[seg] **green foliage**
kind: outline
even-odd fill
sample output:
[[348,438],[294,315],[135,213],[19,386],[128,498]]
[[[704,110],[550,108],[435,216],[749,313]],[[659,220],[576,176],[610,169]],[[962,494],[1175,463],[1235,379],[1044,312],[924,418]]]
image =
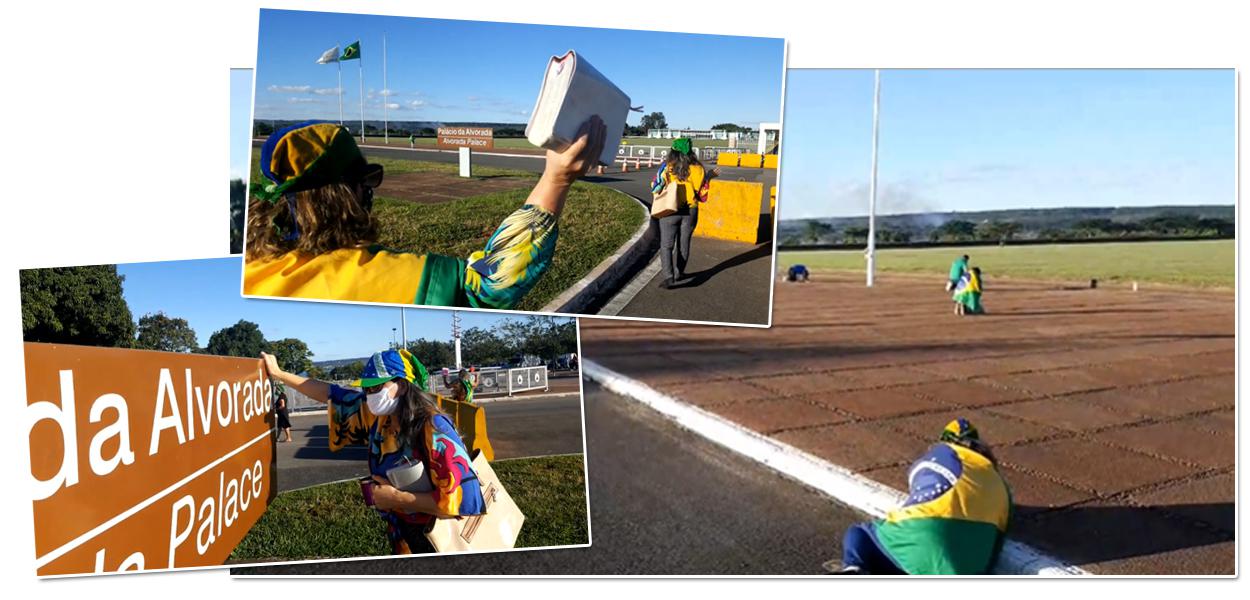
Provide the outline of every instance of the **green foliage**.
[[122,284],[125,278],[119,274],[115,265],[99,265],[22,270],[19,275],[22,306],[23,340],[33,342],[44,342],[116,347],[130,347],[133,342],[135,330],[131,312],[123,296]]
[[523,355],[535,355],[546,361],[553,360],[557,355],[577,352],[577,325],[575,319],[537,315],[532,315],[503,321],[494,329],[472,328],[465,331],[462,336],[462,357],[466,365],[484,366],[502,364],[515,357]]
[[650,114],[644,115],[641,119],[640,127],[645,130],[656,129],[667,129],[668,125],[665,117],[662,112],[651,112]]
[[815,220],[807,220],[804,225],[805,231],[805,238],[812,243],[820,243],[821,240],[832,233],[832,228],[829,224]]
[[280,340],[267,342],[269,348],[268,352],[274,355],[282,369],[291,373],[302,373],[310,370],[313,366],[311,358],[313,354],[305,342],[295,338],[287,338]]
[[933,230],[930,235],[931,240],[948,242],[953,241],[971,241],[976,239],[976,225],[971,222],[963,220],[949,220]]
[[241,320],[234,325],[217,331],[212,334],[206,347],[206,354],[254,358],[259,357],[261,351],[267,351],[268,346],[257,324],[245,320]]
[[423,338],[409,343],[408,350],[428,369],[435,369],[447,366],[453,366],[455,361],[454,352],[454,343],[449,341],[429,340]]
[[332,381],[342,381],[353,380],[359,377],[364,368],[364,363],[361,361],[355,361],[351,363],[334,366],[326,373],[326,377]]
[[139,319],[136,339],[134,344],[134,348],[173,352],[193,352],[198,348],[197,335],[185,319],[170,317],[163,312],[145,314]]

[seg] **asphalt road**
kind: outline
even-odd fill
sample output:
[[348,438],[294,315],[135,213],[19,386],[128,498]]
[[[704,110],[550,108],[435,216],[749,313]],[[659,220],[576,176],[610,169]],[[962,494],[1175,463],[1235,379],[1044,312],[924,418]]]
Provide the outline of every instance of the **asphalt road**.
[[[523,457],[583,452],[581,397],[574,395],[562,395],[557,397],[538,396],[484,404],[487,416],[487,431],[498,460]],[[327,418],[325,413],[291,415],[293,443],[278,443],[277,484],[279,492],[362,476],[366,472],[367,456],[364,447],[346,447],[337,452],[329,452]]]
[[232,574],[335,575],[490,574],[820,574],[822,561],[840,556],[840,540],[847,526],[864,517],[816,492],[677,427],[650,409],[586,382],[587,453],[591,509],[592,547],[479,555],[350,561],[233,569]]

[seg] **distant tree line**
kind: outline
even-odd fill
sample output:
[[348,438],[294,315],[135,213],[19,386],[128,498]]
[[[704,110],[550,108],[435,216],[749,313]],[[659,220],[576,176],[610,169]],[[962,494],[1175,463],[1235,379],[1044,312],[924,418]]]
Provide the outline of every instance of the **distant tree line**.
[[[205,346],[199,347],[197,335],[186,319],[159,312],[144,314],[136,322],[123,295],[124,276],[112,265],[22,270],[20,274],[23,337],[25,341],[112,347],[256,358],[262,351],[274,354],[283,369],[295,373],[307,373],[312,377],[342,380],[357,378],[364,366],[358,361],[323,370],[312,363],[313,353],[305,342],[297,338],[267,339],[258,324],[244,320],[211,333]],[[560,355],[577,352],[577,325],[574,319],[535,315],[505,320],[493,328],[472,327],[462,333],[462,357],[465,364],[476,366],[499,366],[518,356],[533,355],[549,361]],[[455,365],[453,342],[421,338],[410,343],[407,348],[429,369]]]
[[25,341],[139,349],[256,358],[263,351],[274,354],[284,369],[296,373],[313,372],[312,353],[304,341],[294,338],[267,340],[257,324],[244,320],[214,332],[205,347],[198,346],[196,333],[185,319],[158,312],[142,315],[136,322],[123,295],[124,276],[118,273],[115,265],[85,266],[24,270],[20,272],[23,337]]
[[[1021,223],[1009,220],[989,220],[978,222],[956,219],[949,220],[926,231],[914,232],[899,228],[877,227],[877,243],[906,244],[921,241],[948,243],[971,242],[995,242],[1006,243],[1016,239],[1070,240],[1164,238],[1199,238],[1226,239],[1235,237],[1235,222],[1230,219],[1200,217],[1196,215],[1170,213],[1134,221],[1125,221],[1102,218],[1083,219],[1065,227],[1050,227],[1036,231],[1026,231]],[[782,244],[793,246],[825,244],[862,245],[867,243],[868,227],[852,226],[836,229],[827,223],[808,219],[803,225],[801,233],[790,235]]]

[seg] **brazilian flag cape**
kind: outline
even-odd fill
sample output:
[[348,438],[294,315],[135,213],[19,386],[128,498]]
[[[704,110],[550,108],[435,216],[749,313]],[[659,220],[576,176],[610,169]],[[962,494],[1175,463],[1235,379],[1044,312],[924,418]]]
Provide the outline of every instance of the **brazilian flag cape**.
[[910,574],[943,575],[987,574],[995,562],[1010,521],[1012,500],[1009,488],[989,458],[957,444],[940,443],[930,448],[909,470],[909,495],[902,506],[874,524],[878,543],[902,570]]

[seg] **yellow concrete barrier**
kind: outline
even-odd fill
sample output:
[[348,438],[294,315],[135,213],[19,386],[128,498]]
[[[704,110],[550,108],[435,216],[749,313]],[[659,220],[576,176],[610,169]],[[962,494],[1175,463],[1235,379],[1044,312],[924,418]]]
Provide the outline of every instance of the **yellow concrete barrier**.
[[778,168],[779,160],[779,154],[768,154],[764,155],[763,162],[763,168],[770,169],[774,169]]
[[762,167],[764,158],[763,155],[757,154],[742,154],[739,159],[739,166],[742,167],[758,168]]
[[715,179],[710,184],[708,201],[700,204],[697,225],[694,233],[696,236],[744,242],[754,244],[759,242],[760,207],[763,191],[763,183],[726,181]]
[[488,438],[486,420],[486,412],[483,407],[467,402],[460,402],[450,398],[439,396],[439,406],[452,420],[471,456],[475,450],[481,450],[485,458],[489,461],[493,461],[494,457],[493,449]]
[[770,213],[774,215],[776,214],[777,190],[777,186],[770,186]]
[[738,167],[739,157],[738,153],[727,152],[720,152],[717,156],[717,166],[725,166]]

